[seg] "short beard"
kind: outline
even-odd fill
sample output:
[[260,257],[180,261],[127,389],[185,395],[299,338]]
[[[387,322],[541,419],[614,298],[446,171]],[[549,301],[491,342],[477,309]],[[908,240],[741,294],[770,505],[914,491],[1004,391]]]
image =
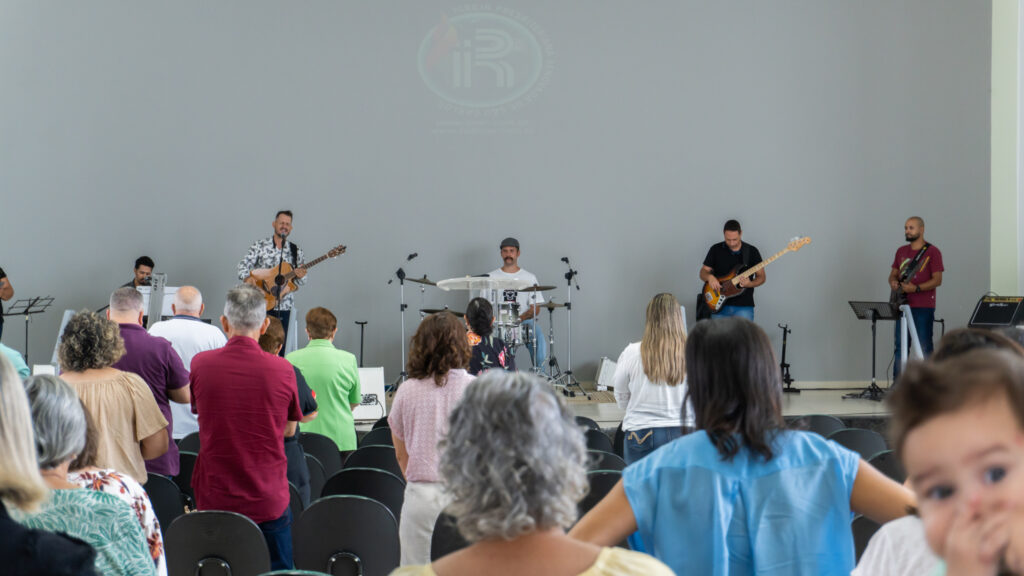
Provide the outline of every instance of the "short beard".
[[905,237],[906,241],[911,242],[915,241],[920,238],[920,235],[916,235],[906,234]]

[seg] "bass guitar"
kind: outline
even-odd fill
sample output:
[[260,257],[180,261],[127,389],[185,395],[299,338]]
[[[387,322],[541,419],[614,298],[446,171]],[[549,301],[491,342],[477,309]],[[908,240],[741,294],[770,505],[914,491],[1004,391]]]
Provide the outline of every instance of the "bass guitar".
[[786,248],[778,252],[760,263],[745,270],[741,270],[743,265],[739,265],[728,274],[717,278],[721,286],[720,290],[713,290],[709,283],[705,282],[702,291],[704,299],[712,313],[720,311],[727,299],[737,296],[746,290],[738,284],[743,279],[750,280],[753,275],[762,270],[769,264],[773,262],[787,252],[796,252],[811,242],[810,237],[798,237],[793,239],[788,243]]
[[338,245],[323,255],[294,269],[287,261],[282,263],[280,269],[276,266],[271,268],[253,269],[245,282],[255,286],[263,291],[266,302],[266,307],[268,311],[273,309],[277,305],[278,295],[282,297],[289,293],[297,291],[298,287],[294,282],[297,277],[296,270],[300,269],[307,270],[324,261],[338,256],[345,253],[346,246]]
[[897,287],[891,290],[889,301],[890,305],[896,308],[907,303],[907,293],[902,289],[902,284],[915,277],[916,275],[929,259],[922,257],[931,244],[925,244],[925,245],[903,271],[897,280]]

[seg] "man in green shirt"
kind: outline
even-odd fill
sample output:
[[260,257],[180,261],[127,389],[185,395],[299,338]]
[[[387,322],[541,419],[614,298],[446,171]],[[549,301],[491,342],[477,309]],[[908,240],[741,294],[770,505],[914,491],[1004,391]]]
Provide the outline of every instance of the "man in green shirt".
[[309,339],[308,345],[287,355],[286,359],[300,370],[314,393],[319,407],[319,414],[316,419],[303,425],[303,431],[318,433],[331,438],[342,453],[357,449],[357,443],[352,410],[360,404],[361,396],[357,358],[352,354],[334,347],[333,340],[337,331],[337,320],[334,314],[325,308],[316,306],[306,314],[306,332]]

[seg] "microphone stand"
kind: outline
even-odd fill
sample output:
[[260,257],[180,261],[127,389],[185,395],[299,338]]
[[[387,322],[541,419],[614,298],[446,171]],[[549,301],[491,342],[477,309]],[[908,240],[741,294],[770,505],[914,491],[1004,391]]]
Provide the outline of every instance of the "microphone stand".
[[[562,391],[565,396],[575,397],[577,394],[585,396],[588,400],[591,399],[590,395],[585,391],[573,375],[571,358],[572,350],[572,334],[571,323],[572,307],[571,298],[573,284],[579,290],[578,282],[574,281],[579,272],[573,269],[567,257],[561,259],[566,263],[570,270],[563,275],[567,282],[567,297],[565,306],[567,310],[567,368],[558,379],[562,381],[563,390]],[[577,392],[571,389],[575,387],[579,391]]]
[[[284,275],[282,274],[283,270],[283,259],[285,250],[287,247],[287,235],[278,235],[281,239],[281,247],[279,257],[278,271],[275,277],[275,283],[276,289],[274,293],[276,302],[273,309],[280,319],[280,308],[284,286],[286,284]],[[285,332],[287,333],[288,326],[284,326]]]
[[[404,297],[404,282],[406,275],[404,269],[400,267],[394,274],[399,279],[400,291],[401,338],[401,368],[399,376],[393,383],[386,388],[386,391],[396,390],[408,377],[406,369],[406,347],[405,324],[405,312],[407,308]],[[412,253],[407,258],[407,262],[417,257],[419,253]],[[394,279],[390,279],[386,284],[391,284]]]
[[359,367],[363,367],[364,336],[365,326],[368,322],[366,321],[355,321],[356,324],[360,326],[360,346],[359,363]]

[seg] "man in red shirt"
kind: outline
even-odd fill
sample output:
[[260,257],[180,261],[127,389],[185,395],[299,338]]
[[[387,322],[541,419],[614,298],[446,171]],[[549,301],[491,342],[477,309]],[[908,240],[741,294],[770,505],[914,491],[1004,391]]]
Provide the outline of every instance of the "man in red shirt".
[[190,379],[193,411],[199,415],[201,448],[192,479],[198,509],[233,511],[247,516],[259,525],[267,541],[274,570],[292,568],[291,521],[286,458],[282,438],[295,434],[296,424],[302,418],[294,370],[286,359],[263,352],[257,340],[268,326],[262,292],[250,285],[241,285],[228,291],[221,324],[229,340],[223,348],[200,353],[192,359]]
[[[923,219],[914,215],[905,222],[905,240],[910,243],[900,247],[897,251],[889,276],[889,285],[892,290],[905,294],[906,302],[910,307],[917,335],[924,355],[929,356],[933,349],[933,327],[936,304],[936,288],[941,285],[944,268],[941,253],[938,248],[925,241],[924,236],[925,225]],[[901,369],[900,321],[896,321],[895,340],[895,357],[893,375],[894,380],[899,376]]]

